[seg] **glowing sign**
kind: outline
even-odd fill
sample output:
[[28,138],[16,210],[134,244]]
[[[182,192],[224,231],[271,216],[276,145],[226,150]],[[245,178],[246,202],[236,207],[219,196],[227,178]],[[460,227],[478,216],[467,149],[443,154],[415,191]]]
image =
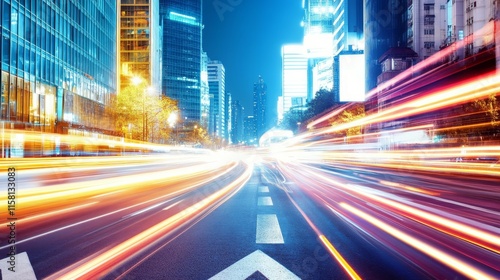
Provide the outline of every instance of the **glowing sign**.
[[340,54],[339,57],[339,98],[341,102],[359,102],[365,100],[365,85],[364,81],[365,73],[365,54]]

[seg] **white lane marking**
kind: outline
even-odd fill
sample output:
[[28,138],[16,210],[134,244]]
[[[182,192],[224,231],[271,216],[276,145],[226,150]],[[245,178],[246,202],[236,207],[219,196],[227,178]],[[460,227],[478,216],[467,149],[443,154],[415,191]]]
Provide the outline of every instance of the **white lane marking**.
[[256,243],[261,244],[284,244],[284,240],[282,234],[276,214],[258,214],[257,217],[256,240]]
[[258,206],[273,206],[272,198],[268,196],[264,197],[258,197]]
[[254,273],[258,271],[268,279],[293,280],[301,279],[285,267],[261,251],[257,250],[243,258],[209,279],[210,280],[242,279],[246,279]]
[[258,187],[258,192],[263,193],[269,193],[269,188],[266,186],[262,186],[264,187]]
[[20,279],[25,280],[35,280],[37,279],[31,264],[28,256],[26,252],[21,252],[23,253],[16,254],[0,260],[0,265],[1,275],[3,280],[16,280]]

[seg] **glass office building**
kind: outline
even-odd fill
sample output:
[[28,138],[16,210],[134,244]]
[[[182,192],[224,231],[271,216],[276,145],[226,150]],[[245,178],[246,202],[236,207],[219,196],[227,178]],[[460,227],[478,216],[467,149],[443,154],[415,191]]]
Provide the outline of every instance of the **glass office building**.
[[302,106],[306,105],[308,88],[308,60],[305,49],[303,45],[291,44],[282,46],[281,54],[282,60],[282,103],[279,104],[282,114],[278,116],[279,121],[283,119],[283,115],[289,111],[293,107]]
[[226,120],[225,112],[226,102],[225,96],[226,92],[225,87],[225,68],[223,64],[219,61],[209,61],[207,66],[208,72],[209,95],[210,97],[210,113],[211,119],[210,123],[209,132],[213,135],[221,138],[225,138],[226,124],[225,120]]
[[201,83],[200,78],[202,70],[201,60],[202,50],[202,0],[160,0],[160,14],[162,21],[162,50],[163,55],[162,60],[162,92],[167,96],[178,101],[178,106],[182,121],[202,123],[203,108],[206,108],[208,104],[202,105],[201,88]]
[[1,119],[3,127],[48,132],[83,134],[90,131],[102,134],[112,134],[111,121],[105,116],[105,105],[110,101],[110,95],[116,91],[116,2],[100,0],[92,1],[62,0],[47,1],[35,0],[4,0],[0,2],[1,41],[0,47],[1,59]]
[[270,122],[266,113],[267,103],[267,86],[262,77],[259,74],[258,81],[254,83],[253,92],[253,114],[255,122],[255,133],[254,138],[255,136],[256,141],[268,130],[270,126]]
[[150,94],[160,95],[161,69],[161,31],[159,21],[159,17],[158,0],[121,0],[118,6],[119,22],[119,50],[118,71],[120,75],[119,84],[120,90],[133,85],[132,81],[136,78],[140,78],[151,89]]

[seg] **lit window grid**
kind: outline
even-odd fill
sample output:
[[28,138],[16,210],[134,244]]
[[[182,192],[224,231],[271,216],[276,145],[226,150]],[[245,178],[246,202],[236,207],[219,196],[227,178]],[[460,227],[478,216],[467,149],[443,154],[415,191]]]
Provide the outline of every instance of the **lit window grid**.
[[[99,103],[105,104],[109,101],[110,93],[115,91],[114,45],[115,23],[115,6],[102,2],[95,3],[85,1],[81,3],[74,1],[56,1],[54,5],[35,0],[28,0],[21,4],[17,1],[0,1],[2,26],[0,50],[2,58],[2,82],[13,79],[17,81],[14,87],[5,88],[2,92],[6,112],[2,114],[2,119],[39,124],[41,116],[48,114],[53,126],[55,108],[60,107],[55,103],[61,104],[67,93],[75,93],[96,103],[89,107],[99,108]],[[62,96],[38,92],[36,88],[60,88]],[[76,119],[85,119],[86,117],[76,112],[72,112]],[[24,85],[36,82],[40,87]],[[7,114],[7,111],[15,111],[15,114]],[[36,111],[32,115],[27,111]]]
[[[182,115],[190,120],[197,121],[201,121],[201,91],[202,89],[200,80],[201,66],[201,26],[190,25],[182,22],[169,20],[168,17],[164,17],[163,28],[163,48],[162,68],[164,72],[162,79],[162,91],[168,96],[178,101],[178,105]],[[185,1],[172,1],[164,2],[160,1],[160,7],[165,10],[172,9],[177,13],[198,18],[201,16],[201,8],[200,3],[188,3]],[[187,78],[182,81],[177,78]]]
[[131,76],[138,76],[152,85],[151,60],[151,50],[152,48],[151,43],[152,37],[150,25],[152,15],[149,1],[138,0],[136,1],[122,1],[120,7],[119,15],[120,15],[120,36],[119,40],[120,48],[120,60],[119,64],[121,67],[120,71],[121,79],[121,89],[131,85]]

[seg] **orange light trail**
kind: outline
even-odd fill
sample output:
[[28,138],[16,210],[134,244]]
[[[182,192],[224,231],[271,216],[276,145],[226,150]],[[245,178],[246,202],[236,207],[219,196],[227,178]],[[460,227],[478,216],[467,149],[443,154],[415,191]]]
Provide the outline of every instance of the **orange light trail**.
[[317,235],[322,243],[328,251],[332,257],[336,260],[348,275],[353,279],[362,279],[349,263],[345,259],[317,227],[307,215],[300,207],[290,195],[289,193],[286,194],[292,203],[306,221],[311,228]]
[[213,203],[230,194],[230,192],[240,187],[246,183],[251,176],[252,172],[251,168],[247,168],[243,174],[234,181],[223,188],[184,210],[173,215],[159,223],[147,229],[122,243],[117,245],[110,249],[100,253],[94,258],[90,259],[86,262],[76,268],[72,268],[69,272],[64,270],[47,278],[49,279],[86,279],[98,277],[110,269],[122,262],[143,251],[153,243],[166,235],[173,229],[181,226],[210,207]]
[[465,262],[430,245],[415,238],[392,226],[348,204],[341,202],[340,206],[348,211],[365,220],[400,240],[436,260],[450,267],[460,273],[471,279],[496,279],[496,277],[488,274]]

